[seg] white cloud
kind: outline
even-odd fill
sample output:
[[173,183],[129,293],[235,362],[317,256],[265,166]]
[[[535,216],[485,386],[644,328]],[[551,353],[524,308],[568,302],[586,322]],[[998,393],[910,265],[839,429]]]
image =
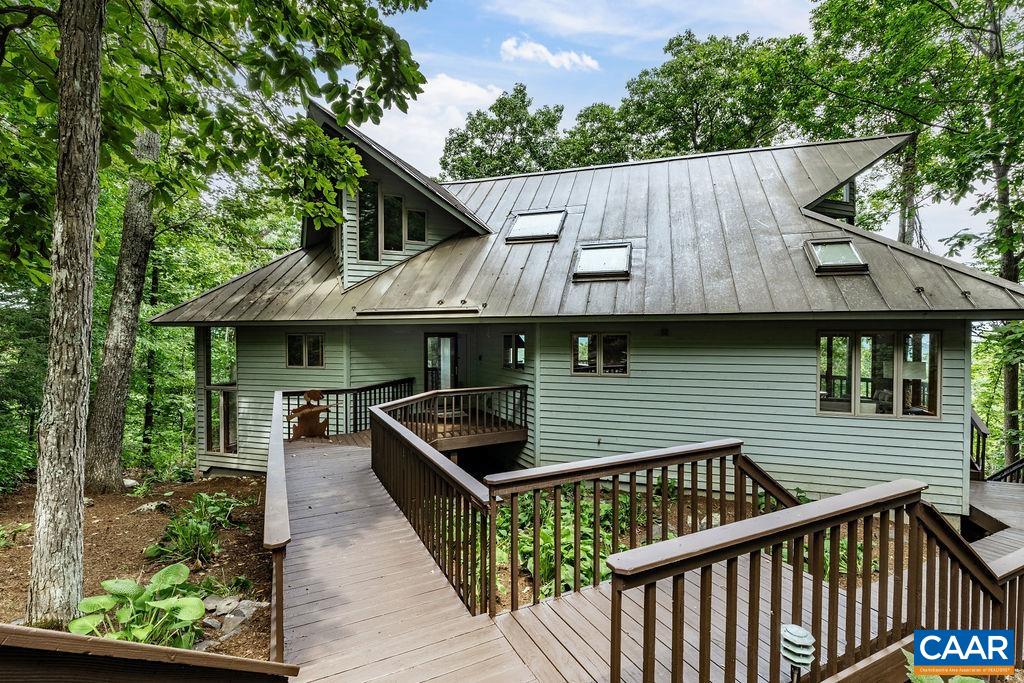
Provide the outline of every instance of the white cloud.
[[394,109],[386,111],[379,125],[365,124],[359,129],[426,174],[436,176],[440,171],[439,161],[442,153],[446,135],[451,128],[460,127],[464,124],[466,115],[471,111],[489,106],[501,93],[502,89],[495,85],[483,85],[459,79],[441,73],[429,79],[418,99],[410,103],[407,114]]
[[525,39],[521,41],[514,37],[509,37],[501,43],[500,52],[503,61],[517,61],[517,60],[546,63],[553,68],[570,70],[600,70],[599,63],[588,54],[574,51],[560,51],[553,53],[543,44]]

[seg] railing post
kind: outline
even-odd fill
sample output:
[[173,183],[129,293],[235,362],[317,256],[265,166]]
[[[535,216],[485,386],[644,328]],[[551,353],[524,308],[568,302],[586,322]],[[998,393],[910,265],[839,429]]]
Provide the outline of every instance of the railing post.
[[[488,512],[489,523],[488,542],[488,588],[487,595],[489,615],[493,618],[497,612],[497,565],[496,561],[497,555],[497,500],[493,490],[489,493]],[[513,590],[516,590],[514,577],[512,578]],[[514,520],[512,533],[516,533]]]
[[621,679],[622,599],[623,582],[621,578],[613,572],[611,584],[610,665],[610,683],[618,683]]
[[907,591],[907,623],[903,635],[907,635],[918,627],[921,621],[922,566],[920,561],[922,557],[921,547],[920,500],[907,505],[906,509],[909,520],[909,541],[908,556],[910,562]]

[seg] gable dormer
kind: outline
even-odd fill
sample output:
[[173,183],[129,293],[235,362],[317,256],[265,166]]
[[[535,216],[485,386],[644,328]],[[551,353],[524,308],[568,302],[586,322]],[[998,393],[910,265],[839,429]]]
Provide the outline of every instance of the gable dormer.
[[462,233],[488,234],[490,230],[467,209],[447,190],[351,126],[339,127],[332,114],[315,104],[310,106],[309,115],[330,133],[346,138],[355,148],[367,173],[360,181],[358,193],[342,192],[344,224],[329,231],[320,231],[304,227],[303,244],[309,246],[330,239],[336,258],[343,288],[347,288],[401,262],[446,239]]

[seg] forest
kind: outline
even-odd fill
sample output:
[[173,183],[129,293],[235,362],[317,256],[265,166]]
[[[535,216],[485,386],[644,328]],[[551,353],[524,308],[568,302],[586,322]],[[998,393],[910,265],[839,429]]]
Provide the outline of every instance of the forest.
[[[425,9],[428,0],[337,0],[267,3],[220,0],[38,0],[29,4],[0,3],[0,429],[0,496],[29,482],[36,485],[36,535],[27,613],[29,623],[67,623],[81,600],[82,495],[120,489],[124,467],[148,471],[156,482],[171,480],[194,466],[194,355],[192,330],[149,326],[147,318],[296,247],[303,217],[319,228],[341,220],[337,197],[364,173],[356,152],[302,115],[310,100],[326,103],[342,123],[370,125],[411,105],[426,83],[410,46],[388,22],[394,14]],[[1019,283],[1024,243],[1024,12],[1012,0],[816,0],[808,34],[766,39],[747,34],[702,36],[684,28],[665,45],[663,61],[631,77],[619,102],[593,103],[567,122],[560,103],[535,104],[523,84],[516,84],[448,134],[441,159],[442,179],[469,178],[814,140],[910,131],[912,142],[865,178],[859,190],[859,224],[872,230],[895,224],[899,241],[944,255],[970,255],[974,266]],[[1024,325],[1010,321],[975,327],[973,405],[989,426],[993,468],[1019,458]],[[977,219],[937,245],[924,240],[919,209],[939,200],[966,202]],[[69,569],[46,573],[44,558],[60,556]]]

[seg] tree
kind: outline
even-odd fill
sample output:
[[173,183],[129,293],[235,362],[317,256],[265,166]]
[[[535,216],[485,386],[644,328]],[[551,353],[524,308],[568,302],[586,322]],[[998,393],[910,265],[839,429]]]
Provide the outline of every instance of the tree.
[[597,103],[584,108],[577,114],[574,127],[566,131],[557,142],[553,156],[558,167],[566,168],[625,162],[629,160],[629,142],[627,130],[615,108],[608,104]]
[[644,70],[627,84],[627,94],[619,109],[624,126],[630,137],[630,157],[650,158],[769,145],[785,137],[794,130],[787,113],[802,96],[804,84],[797,76],[805,45],[800,36],[780,39],[751,39],[747,33],[734,38],[712,36],[700,41],[691,30],[668,41],[665,50],[669,59],[659,66]]
[[516,84],[512,91],[502,93],[487,110],[478,110],[468,115],[465,127],[449,130],[440,162],[443,177],[447,179],[464,179],[547,170],[553,167],[559,136],[559,127],[563,110],[562,106],[544,106],[531,113],[533,101],[528,95],[525,84]]

